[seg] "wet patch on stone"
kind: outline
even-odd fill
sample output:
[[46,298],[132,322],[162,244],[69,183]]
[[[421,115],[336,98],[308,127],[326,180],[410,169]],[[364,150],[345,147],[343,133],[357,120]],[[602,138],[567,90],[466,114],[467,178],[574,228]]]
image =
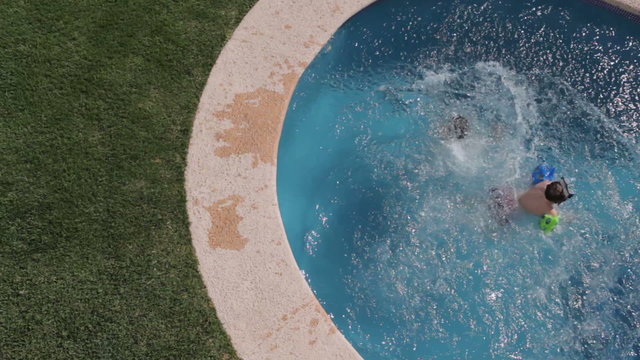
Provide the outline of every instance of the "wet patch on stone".
[[241,195],[233,195],[216,202],[210,206],[206,208],[211,216],[212,225],[208,232],[209,240],[209,244],[211,248],[219,248],[229,250],[234,250],[238,251],[244,249],[249,240],[240,234],[238,227],[243,218],[237,212],[237,206],[245,200]]
[[298,72],[291,72],[282,76],[282,93],[265,88],[261,88],[251,92],[241,93],[234,96],[233,102],[214,114],[216,118],[230,121],[233,126],[216,135],[216,139],[225,144],[215,149],[215,155],[223,158],[238,155],[248,154],[253,156],[252,166],[256,168],[260,163],[275,165],[277,154],[276,146],[278,142],[281,125],[288,103],[299,77]]

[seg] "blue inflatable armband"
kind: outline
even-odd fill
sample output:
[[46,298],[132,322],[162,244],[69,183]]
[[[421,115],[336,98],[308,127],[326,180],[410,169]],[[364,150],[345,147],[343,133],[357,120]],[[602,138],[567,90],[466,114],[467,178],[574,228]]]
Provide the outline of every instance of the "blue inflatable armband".
[[533,186],[545,180],[553,181],[555,177],[555,168],[545,163],[544,163],[537,166],[532,173],[532,180]]

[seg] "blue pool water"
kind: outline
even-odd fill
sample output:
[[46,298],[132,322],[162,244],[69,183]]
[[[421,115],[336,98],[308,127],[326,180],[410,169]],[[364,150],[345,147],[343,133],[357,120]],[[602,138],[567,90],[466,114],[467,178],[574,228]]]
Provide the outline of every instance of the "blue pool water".
[[[358,14],[343,26],[304,73],[293,97],[283,129],[278,162],[278,196],[285,229],[297,261],[317,296],[345,336],[366,359],[640,359],[640,91],[640,24],[580,0],[478,1],[381,0]],[[560,206],[562,222],[554,232],[546,236],[538,229],[536,217],[516,212],[508,225],[501,226],[488,213],[488,190],[495,185],[519,192],[527,190],[531,170],[543,160],[558,167],[558,174],[569,179],[576,196]],[[455,113],[470,118],[470,135],[461,141],[448,138],[444,130]]]

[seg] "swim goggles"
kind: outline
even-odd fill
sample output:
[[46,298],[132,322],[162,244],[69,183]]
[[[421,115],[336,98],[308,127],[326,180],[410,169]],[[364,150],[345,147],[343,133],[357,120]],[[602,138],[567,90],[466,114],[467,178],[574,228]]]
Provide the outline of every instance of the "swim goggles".
[[563,200],[557,204],[559,204],[574,196],[574,194],[569,191],[569,188],[567,183],[564,177],[561,177],[562,190],[563,192],[564,200]]

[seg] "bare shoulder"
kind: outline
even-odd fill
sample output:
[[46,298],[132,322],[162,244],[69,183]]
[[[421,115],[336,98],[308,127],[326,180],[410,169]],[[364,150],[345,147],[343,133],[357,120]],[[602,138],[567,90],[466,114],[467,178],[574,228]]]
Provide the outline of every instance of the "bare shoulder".
[[551,183],[549,180],[546,180],[539,183],[534,186],[535,189],[540,190],[544,192],[545,188],[546,190],[547,185]]

